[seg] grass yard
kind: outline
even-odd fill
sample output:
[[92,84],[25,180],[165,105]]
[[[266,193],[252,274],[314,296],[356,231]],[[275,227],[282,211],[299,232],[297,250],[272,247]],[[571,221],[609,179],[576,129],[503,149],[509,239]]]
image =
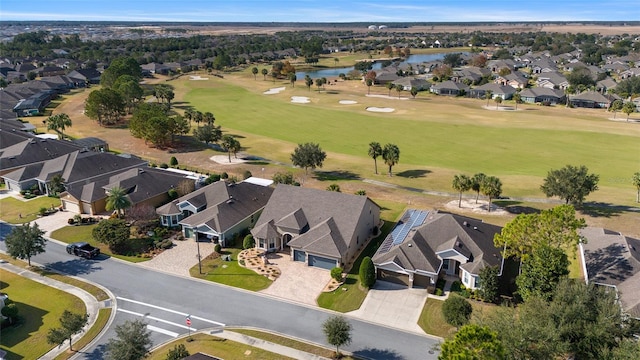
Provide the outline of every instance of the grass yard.
[[77,341],[73,344],[74,352],[68,352],[68,346],[66,351],[58,355],[54,360],[64,360],[68,359],[77,354],[77,349],[81,349],[95,339],[106,325],[110,317],[112,310],[111,308],[103,308],[98,311],[98,316],[94,325]]
[[87,312],[84,303],[79,299],[62,291],[49,287],[4,270],[0,270],[2,288],[19,307],[19,315],[24,323],[14,328],[3,329],[0,343],[3,350],[7,351],[7,359],[36,359],[54,347],[47,343],[46,336],[48,329],[59,326],[59,318],[66,309],[78,313]]
[[[135,263],[142,262],[150,260],[150,258],[139,256],[130,256],[115,254],[112,253],[107,245],[97,242],[92,235],[92,231],[98,224],[91,224],[93,225],[70,226],[66,226],[52,232],[51,237],[54,239],[62,241],[66,243],[81,242],[86,242],[95,247],[99,248],[102,254]],[[135,253],[142,251],[148,247],[148,239],[144,238],[140,239],[136,238],[130,238],[130,247],[132,252]]]
[[44,196],[38,196],[38,197],[24,201],[16,199],[12,197],[8,197],[0,200],[0,219],[13,224],[19,224],[29,222],[37,219],[37,217],[41,208],[51,208],[52,206],[56,207],[60,206],[60,199]]
[[[230,329],[232,331],[281,345],[320,356],[327,358],[331,358],[335,353],[335,351],[311,344],[271,333],[250,329]],[[349,356],[345,356],[341,359],[347,360],[355,358]]]
[[344,313],[358,309],[366,297],[368,290],[363,288],[360,284],[359,275],[359,268],[363,258],[367,256],[372,257],[386,236],[393,228],[396,221],[403,212],[405,205],[400,203],[388,201],[377,201],[378,205],[382,207],[381,217],[385,222],[381,230],[381,234],[370,242],[357,259],[346,277],[344,284],[332,292],[324,292],[318,297],[317,302],[320,307]]
[[265,289],[273,282],[266,277],[258,274],[254,271],[243,267],[239,265],[237,259],[240,249],[232,248],[227,248],[222,251],[223,255],[231,255],[232,261],[223,261],[222,258],[214,253],[210,256],[202,260],[202,274],[199,273],[199,266],[196,265],[190,269],[190,276],[226,285],[240,288],[252,291],[259,291]]
[[418,321],[418,325],[428,334],[429,334],[445,338],[455,333],[455,328],[446,322],[442,313],[442,306],[445,301],[429,298],[425,303]]
[[[303,86],[290,88],[279,94],[266,96],[260,93],[270,87],[286,86],[285,82],[270,82],[235,80],[232,75],[223,80],[215,78],[208,81],[195,82],[181,79],[172,82],[177,88],[186,87],[185,100],[200,111],[213,111],[225,131],[244,136],[241,141],[249,153],[267,156],[273,160],[289,162],[289,155],[297,143],[310,141],[319,143],[328,154],[325,167],[347,169],[359,176],[376,178],[371,172],[373,165],[367,154],[368,142],[376,140],[383,144],[389,142],[397,144],[401,151],[400,163],[394,170],[397,176],[389,178],[379,175],[379,179],[414,187],[450,191],[452,175],[459,172],[470,174],[482,172],[500,177],[504,184],[504,195],[543,197],[539,187],[548,170],[570,164],[583,164],[601,176],[600,190],[589,198],[617,203],[632,204],[633,192],[631,182],[619,181],[630,177],[629,169],[637,163],[637,154],[628,150],[637,147],[640,128],[634,124],[619,123],[604,120],[605,112],[521,105],[522,111],[491,111],[480,108],[484,103],[476,99],[461,99],[422,94],[417,101],[363,97],[366,90],[358,94],[341,90],[321,92],[309,91]],[[394,114],[376,114],[364,111],[366,105],[397,108]],[[292,95],[311,97],[311,103],[303,105],[288,103]],[[340,98],[357,98],[357,106],[338,105]],[[386,95],[387,89],[374,88],[373,92]],[[593,144],[607,144],[597,151],[593,151]],[[347,83],[360,86],[357,81]]]
[[228,340],[218,338],[214,336],[203,334],[196,334],[192,336],[193,341],[187,342],[185,338],[174,341],[157,349],[146,358],[150,360],[161,360],[165,359],[169,351],[175,346],[179,344],[183,344],[191,355],[200,352],[224,359],[253,359],[268,360],[291,359],[287,357],[247,345],[238,343]]

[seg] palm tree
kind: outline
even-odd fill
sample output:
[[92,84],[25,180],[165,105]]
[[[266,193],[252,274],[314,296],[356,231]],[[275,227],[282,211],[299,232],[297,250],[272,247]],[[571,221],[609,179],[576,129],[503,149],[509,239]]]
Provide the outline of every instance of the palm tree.
[[314,82],[312,78],[307,74],[306,76],[305,74],[305,84],[308,88],[310,92],[310,87],[312,86]]
[[202,112],[198,111],[196,111],[193,116],[193,118],[197,125],[199,126],[200,123],[204,120],[204,116]]
[[411,94],[414,99],[417,95],[419,91],[418,90],[416,87],[412,87],[410,91]]
[[108,195],[106,201],[106,210],[110,211],[117,210],[119,216],[124,214],[125,209],[131,206],[131,201],[130,201],[126,192],[121,186],[115,186],[108,190]]
[[64,113],[60,113],[50,116],[47,120],[47,130],[52,130],[60,134],[61,139],[64,139],[64,130],[68,127],[72,127],[72,122],[68,115]]
[[482,173],[476,173],[471,179],[471,185],[472,183],[471,189],[477,193],[475,204],[476,203],[477,205],[479,196],[480,193],[481,185],[484,181],[486,177],[486,175]]
[[640,172],[636,172],[633,176],[632,179],[633,183],[637,190],[637,202],[640,203]]
[[193,119],[195,114],[195,111],[190,108],[186,110],[185,110],[184,114],[184,118],[186,118],[189,122],[190,124]]
[[339,58],[334,58],[334,65],[338,66],[337,65],[339,61]]
[[252,69],[252,73],[254,76],[254,81],[258,79],[256,77],[259,71],[257,67],[253,67]]
[[461,175],[454,175],[452,186],[454,190],[459,191],[459,207],[461,207],[461,203],[462,193],[471,189],[472,183],[471,178],[463,174],[459,174]]
[[297,81],[297,77],[295,73],[290,73],[288,76],[290,82],[293,88],[294,86],[295,88],[295,81]]
[[388,165],[389,169],[389,176],[392,176],[392,167],[398,163],[400,154],[400,151],[396,144],[388,144],[385,145],[383,149],[382,156],[384,160],[386,165]]
[[365,82],[367,87],[368,87],[368,96],[370,93],[370,89],[373,84],[373,79],[369,78],[366,78]]
[[517,110],[518,104],[522,102],[521,94],[517,92],[513,95],[513,99],[515,102],[515,110]]
[[371,142],[369,145],[368,155],[374,159],[375,173],[376,174],[378,174],[377,167],[377,157],[381,156],[383,152],[383,150],[379,142]]
[[502,188],[502,184],[500,179],[494,176],[490,176],[485,178],[481,185],[481,190],[483,195],[487,196],[489,200],[488,209],[489,213],[491,210],[492,198],[496,198],[500,196],[502,191],[501,186]]
[[487,106],[488,108],[489,101],[492,97],[493,96],[492,91],[488,90],[485,93],[485,98],[487,101],[486,107]]
[[397,84],[395,87],[396,90],[398,94],[398,98],[400,98],[400,95],[403,90],[404,90],[404,86],[400,84]]
[[635,104],[633,102],[629,101],[630,102],[625,103],[621,111],[628,115],[627,116],[626,120],[628,123],[629,119],[629,115],[634,112],[635,112],[636,108]]
[[498,110],[499,106],[503,100],[502,97],[498,96],[496,96],[494,100],[496,103],[496,110]]
[[210,125],[210,126],[214,124],[215,120],[214,114],[210,112],[205,112],[203,115],[203,120],[206,125]]
[[263,76],[263,81],[266,81],[266,75],[268,74],[268,70],[265,68],[264,67],[261,71],[261,73]]
[[395,85],[393,83],[389,82],[386,86],[389,91],[388,96],[390,96],[391,90],[395,88]]
[[239,141],[235,139],[232,135],[226,135],[222,136],[221,142],[221,146],[228,152],[229,163],[231,163],[231,153],[235,153],[240,150],[240,145]]

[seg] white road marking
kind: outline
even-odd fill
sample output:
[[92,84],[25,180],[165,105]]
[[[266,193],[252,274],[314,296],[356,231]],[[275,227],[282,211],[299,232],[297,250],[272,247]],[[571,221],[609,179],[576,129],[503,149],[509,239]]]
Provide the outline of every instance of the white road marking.
[[220,326],[225,326],[225,324],[193,315],[186,313],[154,305],[134,300],[120,297],[116,297],[116,299],[129,302],[157,309],[164,311],[173,313],[185,316],[190,315],[191,318],[210,323]]
[[147,325],[147,328],[152,331],[158,332],[172,337],[175,338],[179,336],[179,334],[171,331],[156,327],[151,325]]
[[193,331],[197,331],[197,329],[183,325],[173,322],[162,319],[156,317],[143,314],[119,308],[118,307],[117,311],[118,311],[145,318],[156,321],[172,325],[178,327],[186,329],[190,329]]

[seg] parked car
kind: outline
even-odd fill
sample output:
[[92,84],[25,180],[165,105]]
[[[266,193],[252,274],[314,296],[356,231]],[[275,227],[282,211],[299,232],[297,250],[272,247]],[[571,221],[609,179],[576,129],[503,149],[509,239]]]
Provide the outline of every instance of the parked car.
[[100,249],[96,248],[85,242],[78,242],[67,245],[66,249],[67,253],[86,258],[88,259],[96,257],[100,254]]

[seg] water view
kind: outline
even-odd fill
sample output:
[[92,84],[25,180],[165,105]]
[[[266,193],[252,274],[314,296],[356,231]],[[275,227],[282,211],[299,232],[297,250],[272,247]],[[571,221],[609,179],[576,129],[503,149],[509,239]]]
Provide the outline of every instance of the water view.
[[[304,79],[307,74],[312,78],[335,77],[342,73],[346,74],[355,68],[351,66],[349,67],[344,67],[323,69],[303,71],[296,72],[296,76],[298,80]],[[415,64],[439,60],[442,60],[447,53],[433,53],[431,54],[415,54],[411,55],[404,61],[401,63]],[[373,66],[373,70],[382,68],[381,62],[375,62]]]

